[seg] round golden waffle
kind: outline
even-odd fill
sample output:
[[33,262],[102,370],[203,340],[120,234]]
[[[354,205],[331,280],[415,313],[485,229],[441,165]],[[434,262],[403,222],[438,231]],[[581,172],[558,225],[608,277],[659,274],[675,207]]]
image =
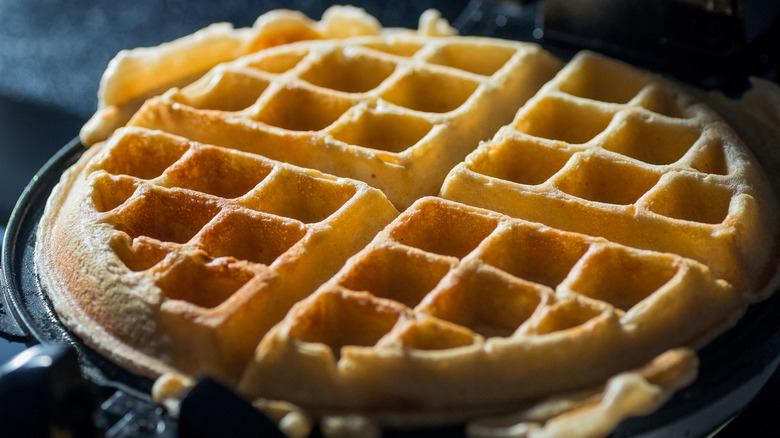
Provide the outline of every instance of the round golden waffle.
[[[778,203],[755,158],[730,127],[710,107],[667,80],[592,53],[582,53],[566,64],[532,44],[484,38],[451,36],[441,21],[427,20],[421,30],[389,32],[367,25],[359,35],[324,35],[326,25],[282,16],[258,21],[288,37],[212,69],[190,84],[152,96],[116,131],[107,104],[85,130],[85,140],[106,133],[65,175],[51,196],[39,228],[35,260],[39,276],[62,322],[91,346],[128,369],[158,379],[153,395],[172,409],[197,375],[212,375],[272,415],[290,436],[305,436],[314,420],[326,435],[377,433],[376,426],[423,427],[465,422],[471,436],[606,436],[625,417],[649,413],[696,377],[696,349],[735,323],[748,305],[769,295],[776,267]],[[353,11],[346,15],[353,24],[367,19]]]

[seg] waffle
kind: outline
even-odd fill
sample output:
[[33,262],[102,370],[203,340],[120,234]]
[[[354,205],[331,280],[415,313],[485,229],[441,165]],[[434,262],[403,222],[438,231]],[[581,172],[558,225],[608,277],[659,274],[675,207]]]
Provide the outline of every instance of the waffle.
[[[290,437],[306,437],[316,423],[325,436],[370,436],[386,427],[423,428],[465,423],[469,436],[605,436],[627,417],[650,413],[697,376],[697,350],[737,322],[748,306],[768,296],[775,286],[778,209],[774,191],[751,152],[727,123],[699,95],[658,76],[586,51],[565,64],[533,44],[478,37],[460,37],[432,13],[416,31],[380,29],[373,20],[352,11],[347,16],[359,34],[323,34],[339,13],[318,23],[271,14],[257,35],[278,35],[249,51],[221,53],[227,60],[186,85],[177,85],[146,99],[119,129],[102,107],[82,133],[85,142],[103,136],[66,172],[49,199],[37,235],[36,270],[60,320],[90,346],[131,371],[156,379],[152,395],[175,415],[177,402],[202,374],[213,376],[269,414]],[[165,62],[152,61],[152,71],[178,57],[170,45],[163,48]],[[113,73],[103,77],[119,83],[133,80]]]

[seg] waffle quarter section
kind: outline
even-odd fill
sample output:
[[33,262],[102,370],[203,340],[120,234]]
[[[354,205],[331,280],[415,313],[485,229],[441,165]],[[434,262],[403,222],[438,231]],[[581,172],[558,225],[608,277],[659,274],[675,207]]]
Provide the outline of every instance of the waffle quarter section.
[[383,191],[398,209],[403,209],[422,196],[437,194],[446,174],[482,141],[488,139],[513,117],[519,107],[556,73],[562,64],[550,54],[531,44],[473,37],[427,38],[407,35],[371,37],[321,42],[301,42],[263,51],[220,66],[193,84],[149,100],[133,118],[129,125],[158,129],[202,142],[243,150],[331,174],[361,180]]
[[446,421],[449,416],[474,416],[485,410],[512,410],[544,395],[591,387],[620,371],[641,366],[681,345],[697,345],[709,339],[714,332],[733,322],[735,309],[744,308],[742,297],[701,263],[672,254],[641,250],[437,198],[422,198],[401,215],[316,292],[294,306],[288,315],[264,337],[239,387],[249,398],[286,399],[318,415],[355,410],[387,420],[395,415],[406,421],[427,416],[426,422]]
[[[61,207],[83,209],[63,223],[50,224],[51,216],[44,218],[41,238],[59,243],[40,248],[38,263],[46,263],[49,255],[62,262],[42,271],[41,279],[59,314],[76,333],[101,344],[96,346],[125,367],[153,376],[174,369],[192,373],[205,372],[233,382],[265,332],[283,317],[292,304],[306,296],[339,269],[345,260],[369,241],[398,213],[382,193],[363,183],[273,161],[263,157],[196,142],[165,133],[138,128],[122,128],[106,143],[91,148],[82,164],[70,171],[83,173],[75,184],[83,187],[60,186],[64,197],[82,197]],[[84,333],[99,329],[104,336],[95,338]],[[72,294],[57,294],[66,287]],[[65,213],[53,205],[49,211]]]
[[657,76],[586,51],[577,57],[519,111],[514,121],[471,154],[450,173],[441,192],[444,197],[560,228],[606,238],[633,247],[672,252],[701,261],[716,274],[760,298],[775,267],[769,261],[776,256],[777,208],[770,186],[742,141],[711,109],[693,100],[679,88]]

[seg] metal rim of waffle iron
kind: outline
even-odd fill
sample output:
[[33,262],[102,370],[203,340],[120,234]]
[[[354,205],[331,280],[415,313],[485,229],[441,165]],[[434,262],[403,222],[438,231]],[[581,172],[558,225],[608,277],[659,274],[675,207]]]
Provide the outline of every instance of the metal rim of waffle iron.
[[[780,360],[780,323],[770,316],[780,304],[780,297],[776,294],[758,306],[752,306],[736,326],[701,350],[701,365],[699,377],[691,386],[680,391],[661,409],[645,417],[627,419],[614,432],[612,437],[657,436],[694,436],[709,433],[738,413],[768,380]],[[78,159],[85,148],[75,139],[66,146],[44,166],[27,187],[18,202],[9,222],[3,246],[2,261],[4,288],[4,299],[7,309],[5,318],[12,318],[20,327],[29,342],[66,342],[76,348],[84,374],[94,383],[119,389],[145,398],[152,403],[149,393],[152,382],[147,378],[128,372],[85,345],[60,323],[51,305],[37,281],[33,259],[36,229],[47,197],[65,169]]]

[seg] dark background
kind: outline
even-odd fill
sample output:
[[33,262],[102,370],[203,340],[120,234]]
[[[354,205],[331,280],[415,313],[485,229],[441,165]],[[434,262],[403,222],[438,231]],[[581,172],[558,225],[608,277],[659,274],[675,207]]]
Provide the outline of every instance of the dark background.
[[[214,2],[191,0],[145,0],[126,2],[94,2],[83,0],[0,0],[0,235],[23,188],[43,164],[69,141],[77,136],[80,128],[96,109],[98,83],[105,67],[118,51],[134,47],[151,46],[189,34],[214,22],[227,21],[238,27],[251,26],[258,16],[271,9],[284,8],[301,10],[316,20],[331,3],[313,0],[283,1],[251,1],[229,0]],[[390,2],[370,1],[351,1],[353,5],[361,6],[387,26],[416,27],[419,14],[429,8],[436,8],[464,34],[476,34],[533,40],[534,30],[538,30],[540,14],[535,2],[517,3],[494,3],[479,1],[402,0]],[[717,436],[742,436],[749,425],[755,426],[752,436],[778,436],[780,389],[775,377],[748,410]],[[750,72],[777,80],[777,65],[772,63],[780,51],[776,30],[760,44],[771,49],[757,49],[760,53],[751,53]],[[719,57],[712,65],[699,58],[694,61],[687,54],[681,57],[665,56],[655,66],[672,72],[686,74],[685,62],[693,62],[709,70],[725,65]],[[25,347],[21,344],[10,344],[0,338],[0,364]],[[656,59],[618,50],[613,56],[623,54],[632,61]],[[570,46],[550,43],[564,55]],[[718,87],[718,81],[707,80],[705,85]],[[691,28],[701,35],[695,25],[708,26],[700,21]],[[507,11],[505,18],[496,19]],[[604,46],[607,51],[615,46]]]

